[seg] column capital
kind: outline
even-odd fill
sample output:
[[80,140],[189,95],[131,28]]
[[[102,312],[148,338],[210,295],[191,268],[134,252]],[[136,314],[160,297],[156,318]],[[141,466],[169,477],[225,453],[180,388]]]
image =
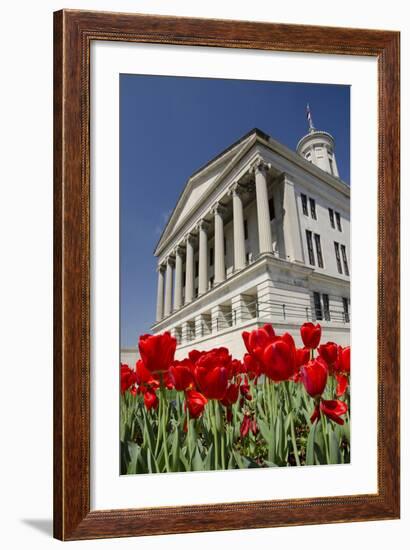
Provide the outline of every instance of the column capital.
[[227,212],[227,207],[222,204],[221,202],[218,202],[214,204],[211,210],[211,212],[213,215],[220,214],[222,217],[223,215],[223,214]]
[[159,273],[164,273],[166,268],[166,265],[163,263],[161,263],[157,265],[156,271]]
[[166,259],[166,265],[171,265],[169,266],[174,267],[175,262],[175,258],[170,254]]
[[228,190],[228,194],[231,196],[235,195],[239,196],[246,192],[245,186],[244,186],[240,183],[238,181],[234,181],[230,186]]
[[176,245],[173,251],[173,254],[178,255],[182,255],[184,253],[185,249],[185,247],[181,244],[177,244],[179,245]]
[[196,240],[196,236],[191,233],[189,233],[184,237],[185,244],[189,244],[194,245]]
[[196,228],[198,230],[204,230],[205,232],[209,229],[210,225],[211,224],[207,221],[208,220],[202,219],[197,223]]
[[266,162],[261,156],[258,156],[252,163],[249,168],[249,172],[253,174],[257,171],[261,172],[265,172],[265,173],[271,169],[271,164]]

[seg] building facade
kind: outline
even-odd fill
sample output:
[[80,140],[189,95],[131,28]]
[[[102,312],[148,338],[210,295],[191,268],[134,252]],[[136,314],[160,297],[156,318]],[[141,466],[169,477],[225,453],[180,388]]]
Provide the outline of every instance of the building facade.
[[218,346],[227,346],[235,357],[241,358],[245,350],[241,336],[242,330],[251,330],[268,322],[280,333],[288,330],[299,341],[299,325],[308,320],[322,323],[323,341],[333,340],[343,345],[349,344],[350,326],[350,187],[339,178],[332,135],[312,128],[301,140],[294,152],[258,129],[254,129],[192,175],[189,179],[163,231],[154,253],[158,260],[158,284],[156,321],[152,328],[154,334],[169,330],[178,339],[177,358],[181,357],[194,348],[205,350]]

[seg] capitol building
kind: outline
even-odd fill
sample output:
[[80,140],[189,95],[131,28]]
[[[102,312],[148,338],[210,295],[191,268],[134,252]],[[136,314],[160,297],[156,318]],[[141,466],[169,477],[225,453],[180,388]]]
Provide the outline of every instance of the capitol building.
[[300,346],[299,327],[305,321],[321,322],[324,341],[332,340],[342,345],[348,345],[350,332],[350,187],[339,178],[333,137],[328,132],[316,130],[310,120],[309,132],[299,142],[295,152],[258,129],[253,129],[190,176],[164,228],[154,253],[157,259],[157,294],[156,321],[152,328],[154,334],[169,330],[178,340],[176,357],[181,358],[194,348],[204,350],[220,346],[227,346],[234,356],[240,358],[245,350],[241,335],[243,330],[250,330],[270,322],[278,333],[291,332]]

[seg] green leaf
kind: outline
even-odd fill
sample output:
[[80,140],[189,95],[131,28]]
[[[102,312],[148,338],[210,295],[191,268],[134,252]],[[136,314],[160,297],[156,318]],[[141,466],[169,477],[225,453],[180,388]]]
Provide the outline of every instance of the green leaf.
[[338,439],[333,431],[331,431],[329,439],[329,445],[330,463],[333,464],[337,464],[341,463],[341,455],[339,443],[339,439]]
[[198,447],[196,447],[193,457],[192,462],[192,470],[195,471],[202,471],[204,470],[204,466],[202,458],[199,451]]
[[214,447],[213,443],[211,443],[207,452],[203,465],[203,470],[205,471],[209,471],[213,469],[214,461]]

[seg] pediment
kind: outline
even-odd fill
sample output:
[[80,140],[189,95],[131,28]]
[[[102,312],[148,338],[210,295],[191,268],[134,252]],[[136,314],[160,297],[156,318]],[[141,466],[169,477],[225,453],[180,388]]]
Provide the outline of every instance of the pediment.
[[167,223],[156,248],[160,249],[163,242],[174,232],[180,227],[202,202],[203,198],[213,186],[215,186],[228,166],[236,159],[255,137],[254,133],[251,133],[215,158],[197,171],[189,178],[181,195]]

